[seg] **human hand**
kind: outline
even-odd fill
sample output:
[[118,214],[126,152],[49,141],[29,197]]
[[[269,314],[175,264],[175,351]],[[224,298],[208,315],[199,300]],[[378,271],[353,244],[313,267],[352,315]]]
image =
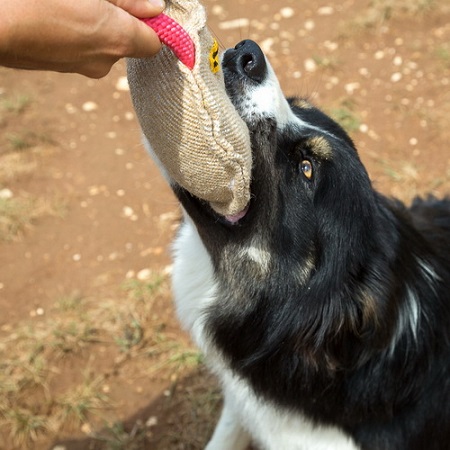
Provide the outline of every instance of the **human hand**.
[[155,32],[138,19],[158,15],[164,8],[164,4],[158,0],[117,0],[2,0],[2,19],[0,23],[0,65],[15,68],[79,73],[92,78],[99,78],[105,76],[117,60],[124,57],[151,57],[160,50],[161,44]]

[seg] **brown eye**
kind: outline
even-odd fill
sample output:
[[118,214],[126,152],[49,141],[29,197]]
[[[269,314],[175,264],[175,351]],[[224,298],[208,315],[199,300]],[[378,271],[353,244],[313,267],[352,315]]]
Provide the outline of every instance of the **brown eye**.
[[313,176],[313,168],[311,162],[307,160],[303,160],[301,163],[300,168],[301,166],[301,170],[305,177],[309,180],[311,180]]

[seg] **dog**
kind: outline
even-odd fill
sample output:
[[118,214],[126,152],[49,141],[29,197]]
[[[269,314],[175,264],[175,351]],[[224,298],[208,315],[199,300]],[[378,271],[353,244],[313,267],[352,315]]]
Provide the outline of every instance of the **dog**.
[[227,93],[251,133],[253,161],[250,205],[235,216],[220,217],[207,204],[171,181],[172,188],[182,205],[185,217],[174,243],[173,289],[178,316],[205,356],[206,362],[219,379],[225,396],[221,418],[206,448],[210,450],[245,450],[251,443],[268,450],[442,450],[450,448],[450,199],[416,199],[409,208],[376,192],[350,138],[337,123],[304,99],[285,98],[272,67],[256,42],[245,40],[223,54],[222,63]]

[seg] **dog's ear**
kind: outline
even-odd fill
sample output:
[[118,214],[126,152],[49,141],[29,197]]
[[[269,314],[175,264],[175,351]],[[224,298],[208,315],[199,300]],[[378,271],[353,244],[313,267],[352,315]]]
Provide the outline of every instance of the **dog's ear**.
[[177,0],[170,2],[165,13],[178,23],[187,37],[192,40],[195,50],[195,60],[192,67],[179,60],[169,47],[165,46],[157,56],[149,59],[129,59],[128,64],[128,77],[132,98],[142,129],[154,152],[172,180],[195,196],[209,202],[212,208],[221,215],[234,215],[245,209],[250,198],[250,181],[252,161],[250,140],[248,128],[238,114],[227,95],[219,60],[219,48],[206,26],[206,17],[204,9],[197,0]]

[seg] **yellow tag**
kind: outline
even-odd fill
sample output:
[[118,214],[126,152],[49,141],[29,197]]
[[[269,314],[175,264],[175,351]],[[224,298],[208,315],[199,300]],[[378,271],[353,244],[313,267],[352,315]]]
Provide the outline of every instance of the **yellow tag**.
[[219,46],[217,40],[214,39],[214,42],[212,47],[210,51],[209,58],[211,70],[213,73],[217,73],[220,69],[219,54]]

